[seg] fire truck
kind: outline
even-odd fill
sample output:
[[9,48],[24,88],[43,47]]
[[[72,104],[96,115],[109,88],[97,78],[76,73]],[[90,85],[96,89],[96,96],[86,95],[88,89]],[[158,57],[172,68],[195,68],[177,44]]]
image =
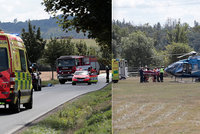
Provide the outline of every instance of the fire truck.
[[78,67],[79,68],[86,68],[86,67],[91,69],[91,68],[97,71],[97,74],[99,74],[100,66],[98,62],[96,57],[92,56],[62,56],[58,58],[56,62],[57,64],[57,77],[59,80],[60,84],[64,84],[67,81],[72,81],[73,74],[74,74]]

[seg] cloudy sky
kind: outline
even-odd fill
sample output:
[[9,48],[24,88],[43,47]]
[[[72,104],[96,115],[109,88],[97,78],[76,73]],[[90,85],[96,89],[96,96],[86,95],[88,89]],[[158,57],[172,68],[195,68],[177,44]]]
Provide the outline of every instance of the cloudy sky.
[[112,19],[122,21],[123,19],[127,22],[131,22],[132,24],[137,25],[148,23],[152,25],[157,24],[155,23],[160,22],[163,26],[168,18],[175,19],[180,19],[182,23],[183,22],[189,23],[190,26],[193,26],[194,20],[198,21],[200,24],[200,0],[113,0],[112,9]]
[[16,17],[18,21],[25,21],[29,19],[34,20],[42,19],[46,19],[50,17],[50,15],[44,11],[45,6],[41,5],[42,0],[0,0],[0,21],[3,22],[13,22],[13,21]]

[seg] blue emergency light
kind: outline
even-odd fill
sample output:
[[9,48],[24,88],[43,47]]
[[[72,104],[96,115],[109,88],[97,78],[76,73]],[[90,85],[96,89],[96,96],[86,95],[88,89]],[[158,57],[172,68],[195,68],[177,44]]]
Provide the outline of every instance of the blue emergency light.
[[16,36],[20,36],[20,34],[18,33],[9,33]]

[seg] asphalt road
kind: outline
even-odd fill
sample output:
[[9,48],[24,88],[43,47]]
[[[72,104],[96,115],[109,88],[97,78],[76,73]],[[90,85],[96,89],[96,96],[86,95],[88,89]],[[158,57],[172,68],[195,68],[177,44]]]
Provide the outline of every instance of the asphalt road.
[[67,82],[63,85],[59,84],[51,87],[48,87],[42,88],[42,91],[36,92],[34,92],[33,97],[33,109],[27,110],[25,110],[21,105],[21,112],[16,114],[13,114],[9,113],[8,109],[4,109],[3,106],[0,106],[0,133],[3,134],[10,134],[21,128],[27,124],[38,118],[51,110],[64,103],[82,94],[100,89],[106,85],[105,81],[105,74],[101,74],[100,76],[99,74],[98,80],[99,80],[97,84],[88,85],[86,84],[79,84],[72,86],[71,82]]

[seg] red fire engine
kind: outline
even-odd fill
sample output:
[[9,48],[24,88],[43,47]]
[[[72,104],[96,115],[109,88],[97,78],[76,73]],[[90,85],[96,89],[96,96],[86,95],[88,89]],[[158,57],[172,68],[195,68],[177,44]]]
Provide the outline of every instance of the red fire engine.
[[71,81],[74,73],[77,69],[78,68],[84,68],[88,67],[86,68],[92,67],[92,69],[94,69],[99,73],[100,66],[98,62],[96,57],[92,56],[62,56],[57,59],[57,74],[58,74],[57,76],[59,80],[60,83],[63,84],[67,81]]

